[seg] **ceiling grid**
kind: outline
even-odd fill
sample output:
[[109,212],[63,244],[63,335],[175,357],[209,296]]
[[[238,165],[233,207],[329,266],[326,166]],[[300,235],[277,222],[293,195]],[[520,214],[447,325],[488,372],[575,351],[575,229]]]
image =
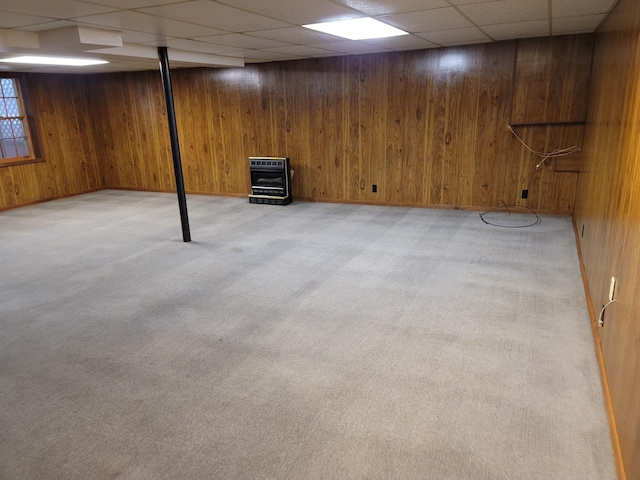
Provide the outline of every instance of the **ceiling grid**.
[[[90,67],[92,72],[155,69],[157,65],[156,47],[168,46],[173,66],[240,66],[244,64],[315,57],[434,48],[490,42],[518,38],[593,32],[606,16],[617,0],[271,0],[267,2],[263,0],[3,0],[0,4],[0,58],[18,55],[80,55],[105,59],[112,63]],[[350,41],[304,28],[305,24],[344,19],[362,18],[366,15],[406,31],[408,35],[383,39]],[[72,38],[80,28],[87,37],[90,30],[115,32],[120,35],[121,45],[102,45],[93,40],[71,44],[51,43],[50,38]],[[20,66],[0,64],[0,70],[73,71],[54,67]]]

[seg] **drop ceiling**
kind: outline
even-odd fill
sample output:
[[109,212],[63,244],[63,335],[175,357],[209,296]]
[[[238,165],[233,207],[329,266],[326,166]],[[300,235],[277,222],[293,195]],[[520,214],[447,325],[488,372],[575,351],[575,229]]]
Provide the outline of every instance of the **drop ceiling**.
[[[242,66],[246,64],[307,58],[434,48],[488,42],[518,38],[593,32],[605,18],[617,0],[216,0],[0,0],[0,58],[26,54],[83,56],[108,60],[109,64],[83,68],[81,73],[157,69],[157,46],[167,46],[172,67],[215,66]],[[352,41],[306,29],[300,25],[369,16],[407,31],[409,35],[384,39]],[[79,72],[71,67],[43,67],[0,64],[1,71]]]

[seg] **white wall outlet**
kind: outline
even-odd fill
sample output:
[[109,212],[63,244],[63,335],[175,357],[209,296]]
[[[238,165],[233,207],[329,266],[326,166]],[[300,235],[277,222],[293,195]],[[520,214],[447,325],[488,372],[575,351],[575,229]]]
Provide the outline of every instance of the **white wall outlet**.
[[609,301],[612,302],[615,298],[616,279],[615,277],[611,277],[611,280],[609,294]]

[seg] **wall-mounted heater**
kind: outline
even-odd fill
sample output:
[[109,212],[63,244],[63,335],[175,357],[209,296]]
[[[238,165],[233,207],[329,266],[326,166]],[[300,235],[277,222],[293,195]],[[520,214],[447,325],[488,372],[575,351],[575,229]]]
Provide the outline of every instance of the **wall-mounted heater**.
[[249,157],[251,185],[250,203],[254,203],[278,205],[286,205],[292,202],[291,183],[291,171],[289,158],[275,157]]

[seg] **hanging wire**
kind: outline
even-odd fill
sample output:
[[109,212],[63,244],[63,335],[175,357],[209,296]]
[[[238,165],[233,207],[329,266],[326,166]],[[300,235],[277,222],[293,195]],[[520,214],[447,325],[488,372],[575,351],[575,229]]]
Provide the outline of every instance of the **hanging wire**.
[[557,149],[551,152],[540,152],[532,149],[514,130],[511,125],[508,125],[508,129],[515,137],[527,150],[533,154],[542,158],[542,160],[536,165],[536,169],[540,168],[549,158],[553,158],[565,156],[573,154],[580,151],[580,147],[576,145],[567,148],[561,149]]
[[598,326],[603,327],[604,325],[604,315],[603,317],[606,308],[613,303],[615,303],[618,301],[615,299],[613,299],[603,306],[598,317],[598,323],[597,321]]
[[[513,205],[508,205],[502,200],[503,205],[501,206],[492,208],[481,213],[479,215],[482,221],[486,224],[493,226],[504,228],[525,228],[534,226],[542,223],[542,219],[530,208],[525,206]],[[526,210],[532,214],[535,218],[532,223],[529,223],[521,225],[511,225],[499,223],[495,223],[486,219],[485,215],[496,212],[503,211],[507,212],[507,216],[510,216],[512,212],[511,211],[512,208],[518,208]]]
[[[492,208],[479,214],[483,222],[489,225],[505,228],[526,228],[541,224],[543,220],[529,207],[517,205],[508,205],[502,200],[502,206]],[[484,217],[491,213],[502,211],[506,212],[507,216],[510,216],[513,208],[517,208],[525,210],[534,216],[534,220],[530,223],[519,225],[497,223],[488,220]],[[548,159],[570,155],[580,151],[580,147],[576,145],[570,147],[554,150],[550,152],[545,152],[537,151],[530,147],[515,131],[511,125],[507,125],[508,129],[513,135],[529,152],[543,159],[534,168],[539,169]]]

